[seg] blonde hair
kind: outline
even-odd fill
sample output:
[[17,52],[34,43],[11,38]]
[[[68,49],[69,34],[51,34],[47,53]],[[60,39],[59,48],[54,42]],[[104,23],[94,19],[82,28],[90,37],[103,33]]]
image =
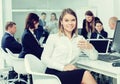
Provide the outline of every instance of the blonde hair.
[[61,14],[59,20],[59,35],[62,35],[64,33],[65,34],[63,26],[61,23],[61,22],[63,19],[63,18],[66,14],[70,14],[74,16],[76,20],[76,24],[75,28],[72,32],[72,36],[75,32],[76,37],[78,35],[77,24],[77,18],[76,14],[72,9],[68,8],[66,9],[64,9]]

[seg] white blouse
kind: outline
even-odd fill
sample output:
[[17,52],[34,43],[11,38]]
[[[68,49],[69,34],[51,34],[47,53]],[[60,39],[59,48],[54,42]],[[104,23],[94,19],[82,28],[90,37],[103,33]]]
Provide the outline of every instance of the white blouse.
[[82,39],[84,39],[83,36],[77,35],[79,36],[74,36],[72,37],[74,38],[70,39],[64,35],[60,36],[59,34],[50,34],[47,40],[46,44],[44,48],[44,51],[43,51],[41,59],[42,61],[47,67],[58,70],[63,71],[64,66],[68,64],[74,64],[78,58],[81,54],[81,51],[85,53],[87,55],[92,59],[97,58],[98,54],[98,53],[94,48],[91,50],[87,50],[89,49],[84,50],[84,51],[80,49],[77,45],[79,40]]

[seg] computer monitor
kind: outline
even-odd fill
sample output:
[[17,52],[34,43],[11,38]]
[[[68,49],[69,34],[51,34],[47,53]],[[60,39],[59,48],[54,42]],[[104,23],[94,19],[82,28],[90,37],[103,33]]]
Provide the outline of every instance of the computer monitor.
[[110,40],[108,39],[87,39],[94,47],[98,52],[98,54],[108,54],[108,49]]
[[116,28],[115,29],[113,41],[111,49],[112,50],[116,52],[120,53],[120,20],[118,20],[116,24]]

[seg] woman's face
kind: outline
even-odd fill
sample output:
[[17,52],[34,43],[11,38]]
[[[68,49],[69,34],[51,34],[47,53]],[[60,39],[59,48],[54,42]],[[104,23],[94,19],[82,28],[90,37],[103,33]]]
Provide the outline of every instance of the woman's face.
[[51,20],[55,20],[55,15],[52,14],[51,16]]
[[103,30],[103,25],[100,23],[96,23],[95,29],[99,32],[101,32],[102,28]]
[[91,22],[93,18],[93,16],[89,16],[87,15],[85,16],[86,20],[86,21]]
[[76,20],[75,16],[72,15],[67,13],[67,14],[63,16],[63,18],[61,22],[61,24],[63,27],[65,32],[70,32],[70,33],[75,29],[76,25]]

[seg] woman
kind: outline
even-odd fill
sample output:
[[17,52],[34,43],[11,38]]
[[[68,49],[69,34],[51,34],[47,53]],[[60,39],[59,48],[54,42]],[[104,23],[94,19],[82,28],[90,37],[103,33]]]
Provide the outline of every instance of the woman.
[[95,31],[91,34],[91,38],[96,39],[103,39],[108,37],[108,34],[105,30],[104,32],[103,23],[99,20],[95,22]]
[[98,54],[97,52],[92,45],[85,40],[82,36],[78,36],[77,29],[77,18],[75,12],[71,9],[67,8],[69,9],[64,9],[59,19],[59,33],[55,34],[51,34],[48,38],[45,46],[44,49],[41,59],[42,61],[48,68],[46,69],[46,73],[50,74],[54,74],[54,75],[58,76],[62,83],[63,84],[96,84],[96,83],[92,76],[89,72],[82,69],[78,70],[76,66],[74,65],[76,62],[81,53],[82,52],[86,53],[91,59],[96,59]]
[[85,19],[83,21],[83,27],[81,32],[81,36],[82,35],[87,39],[89,39],[91,37],[91,33],[95,31],[95,25],[94,25],[97,20],[101,20],[97,17],[94,17],[94,15],[91,11],[87,10],[89,11],[86,11],[85,15]]
[[51,18],[49,23],[48,21],[47,28],[48,32],[51,34],[57,33],[58,31],[58,20],[56,15],[57,14],[53,12],[52,14],[51,12]]
[[43,49],[40,45],[37,39],[36,38],[35,33],[34,35],[34,30],[38,28],[39,22],[39,16],[37,14],[33,13],[29,13],[26,19],[25,29],[23,34],[22,37],[22,50],[19,56],[20,58],[24,58],[26,54],[32,54],[39,58],[39,60],[42,53]]

